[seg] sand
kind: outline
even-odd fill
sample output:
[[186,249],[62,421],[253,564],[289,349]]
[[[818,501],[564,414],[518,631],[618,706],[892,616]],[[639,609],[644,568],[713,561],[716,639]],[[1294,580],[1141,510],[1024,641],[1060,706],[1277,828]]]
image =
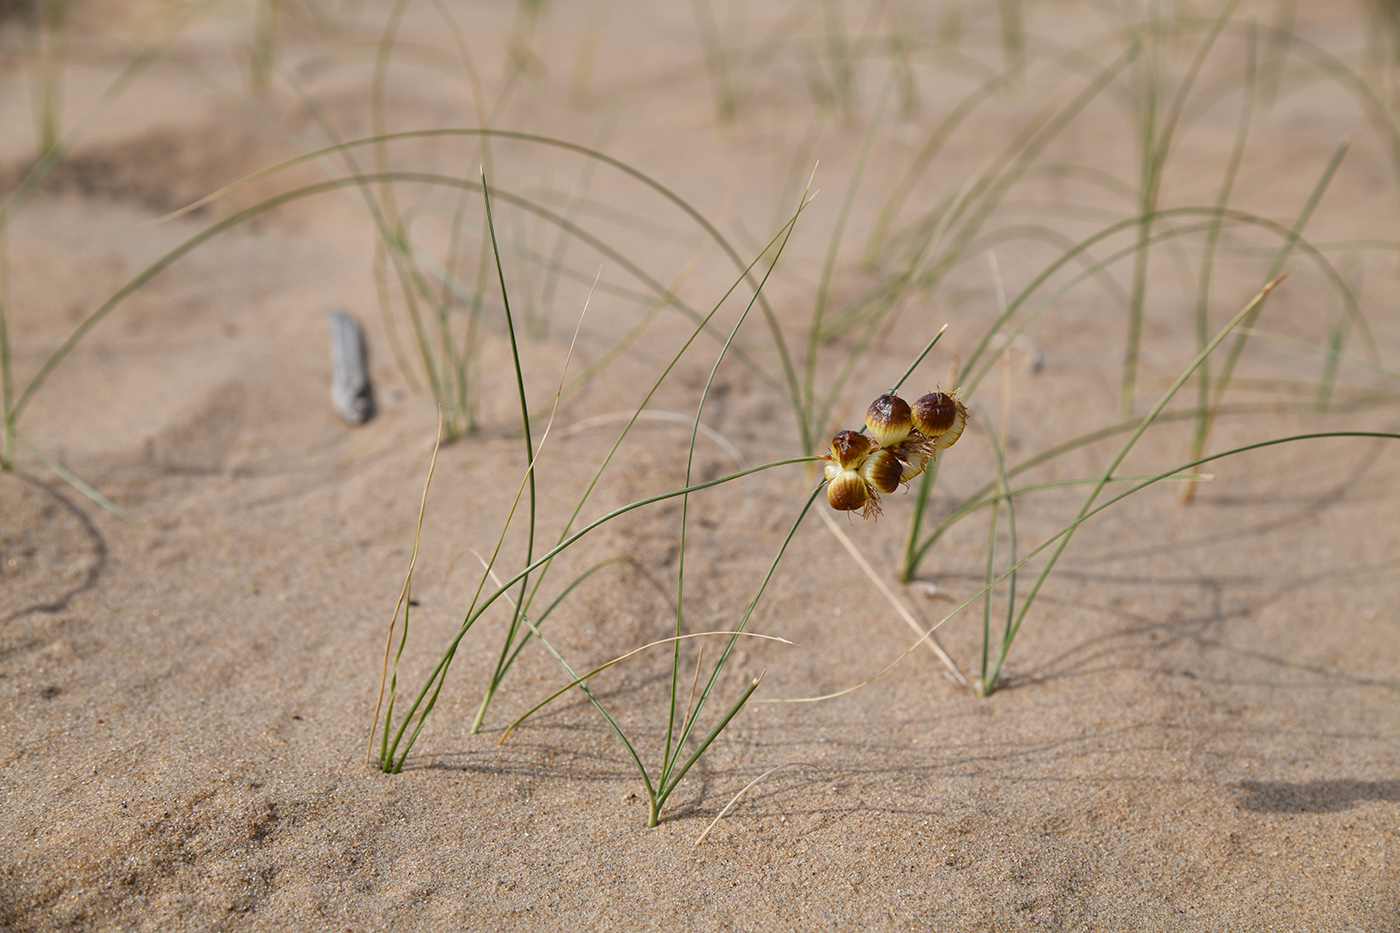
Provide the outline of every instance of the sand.
[[[567,679],[537,644],[524,651],[475,736],[469,728],[510,616],[497,606],[467,634],[430,723],[397,776],[365,762],[386,633],[407,566],[437,421],[399,290],[379,313],[374,222],[351,190],[297,199],[204,242],[137,290],[85,336],[21,413],[21,436],[138,519],[137,528],[92,503],[24,446],[0,487],[0,925],[7,929],[1400,930],[1400,494],[1394,441],[1357,437],[1284,445],[1213,463],[1189,506],[1176,483],[1147,488],[1082,527],[1034,603],[996,693],[983,700],[951,678],[814,512],[800,526],[749,628],[793,643],[741,640],[719,681],[706,724],[760,673],[762,686],[646,828],[645,788],[620,741],[576,690],[497,743],[508,723]],[[547,8],[532,24],[521,5],[408,3],[384,90],[387,130],[479,126],[473,79],[496,127],[593,145],[675,190],[751,260],[792,212],[817,159],[816,194],[764,291],[800,362],[826,259],[872,120],[877,129],[834,265],[830,307],[845,308],[891,271],[860,262],[886,196],[931,130],[1004,55],[992,7],[793,8],[782,4],[588,4]],[[163,56],[102,110],[5,231],[14,385],[22,388],[82,318],[168,250],[271,195],[346,174],[335,158],[294,167],[178,218],[152,221],[250,173],[326,144],[322,119],[346,139],[374,132],[375,57],[389,4],[289,4],[265,91],[251,86],[250,3],[194,15]],[[1378,57],[1368,8],[1297,9],[1292,31],[1368,76],[1380,111],[1292,57],[1253,128],[1231,204],[1291,225],[1341,139],[1353,143],[1306,232],[1319,243],[1396,239],[1397,183],[1375,113],[1395,121],[1395,64]],[[651,306],[639,276],[576,238],[547,299],[543,280],[558,234],[508,201],[526,195],[563,212],[584,183],[582,158],[538,144],[457,138],[395,142],[390,165],[471,179],[489,161],[514,312],[535,327],[520,343],[528,393],[542,420],[560,379],[604,358]],[[942,465],[931,507],[939,518],[996,474],[991,439],[1003,430],[1013,462],[1117,420],[1131,259],[1110,269],[1118,288],[1080,286],[1054,301],[971,398],[983,407]],[[461,623],[481,574],[473,554],[493,549],[523,473],[524,451],[497,285],[488,277],[472,434],[440,450],[421,538],[399,702],[416,690]],[[1211,450],[1312,431],[1398,431],[1394,377],[1344,363],[1329,413],[1312,406],[1335,290],[1298,254],[1258,326],[1296,340],[1252,340],[1234,399],[1250,410],[1220,419]],[[822,347],[821,388],[857,362],[831,425],[851,427],[944,322],[950,330],[905,388],[911,396],[940,385],[1062,243],[1028,237],[987,243],[932,292],[906,292],[895,328],[865,348],[850,331]],[[549,619],[554,644],[580,669],[666,636],[674,624],[680,512],[674,499],[605,525],[563,555],[542,596],[611,556]],[[815,481],[791,465],[693,496],[685,552],[687,630],[735,626]],[[540,541],[553,541],[622,422],[691,330],[668,309],[640,339],[561,404],[538,464]],[[633,178],[601,165],[571,215],[649,277],[706,311],[734,281],[735,267],[692,220]],[[953,525],[907,586],[893,578],[915,497],[896,492],[878,522],[837,515],[837,523],[922,627],[931,627],[983,585],[987,512]],[[757,371],[731,358],[719,368],[693,470],[701,479],[804,452],[791,409]],[[175,3],[73,4],[62,77],[65,127],[177,18]],[[1213,204],[1237,125],[1244,21],[1282,15],[1266,4],[1240,13],[1201,79],[1235,91],[1190,111],[1163,185],[1164,206]],[[960,128],[903,209],[906,222],[974,179],[1044,107],[1085,84],[1033,73]],[[1143,416],[1196,352],[1192,303],[1199,236],[1180,261],[1154,252],[1135,414]],[[660,419],[639,423],[582,517],[684,484],[689,427]],[[996,216],[1081,237],[1135,210],[1126,199],[1049,170],[1028,176]],[[1395,250],[1354,245],[1327,253],[1357,291],[1369,333],[1353,327],[1346,352],[1395,368],[1400,287]],[[0,33],[0,173],[11,192],[39,154],[24,17],[12,3]],[[652,648],[593,681],[652,769],[663,747],[670,651]],[[1132,185],[1137,159],[1121,90],[1075,118],[1036,164],[1095,166]],[[330,409],[329,307],[345,307],[366,325],[379,415],[351,429]],[[898,83],[880,110],[889,54],[867,50],[848,98],[836,97],[825,10],[840,10],[848,35],[915,35],[912,97]],[[1269,239],[1237,232],[1217,274],[1211,322],[1220,328],[1263,284]],[[456,192],[401,184],[398,203],[429,252],[446,249]],[[647,407],[692,418],[719,345],[703,337]],[[1026,43],[1084,41],[1113,18],[1063,3],[1025,10]],[[1023,551],[1064,527],[1084,500],[1080,486],[1017,500]],[[1151,474],[1187,460],[1189,422],[1150,430],[1122,471]],[[742,54],[731,121],[705,67],[703,18]],[[961,670],[975,673],[983,624],[977,602],[937,632]],[[1066,455],[1027,479],[1097,476],[1118,448],[1106,441]],[[759,311],[740,331],[762,372],[781,373]],[[462,276],[477,274],[480,195],[468,193]],[[964,71],[929,50],[958,23]],[[518,516],[500,563],[518,569],[525,549]],[[603,275],[570,359],[572,333],[598,270]],[[697,845],[716,816],[752,779],[782,765],[746,793]],[[699,640],[681,651],[685,693]],[[731,327],[750,293],[720,312]],[[1190,48],[1167,65],[1179,81]]]

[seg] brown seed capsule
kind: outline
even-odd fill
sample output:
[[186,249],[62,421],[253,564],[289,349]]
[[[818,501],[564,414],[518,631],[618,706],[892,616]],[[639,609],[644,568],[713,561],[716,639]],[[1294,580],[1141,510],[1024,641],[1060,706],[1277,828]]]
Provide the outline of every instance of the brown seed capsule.
[[870,406],[865,417],[865,423],[875,441],[882,447],[895,447],[904,441],[915,427],[909,404],[896,395],[886,394],[876,399]]
[[944,450],[956,443],[965,429],[967,417],[967,410],[964,404],[954,396],[956,408],[956,415],[953,427],[935,439],[939,450]]
[[833,509],[847,511],[859,509],[867,506],[870,501],[870,492],[865,481],[859,473],[851,470],[842,471],[828,483],[828,501]]
[[914,404],[912,411],[913,421],[918,430],[926,436],[935,437],[944,433],[951,429],[956,418],[956,401],[953,396],[940,392],[932,392],[918,399]]
[[867,484],[884,493],[893,493],[900,483],[905,464],[888,449],[877,449],[862,464],[860,474]]
[[949,394],[934,392],[920,398],[913,406],[913,417],[916,428],[923,434],[934,440],[936,448],[940,450],[950,447],[957,441],[965,427],[967,414],[966,407],[957,396],[956,392]]
[[[825,458],[833,463],[843,470],[857,470],[873,448],[871,438],[853,431],[844,430],[837,433],[830,442],[830,451]],[[830,471],[827,478],[831,478]]]

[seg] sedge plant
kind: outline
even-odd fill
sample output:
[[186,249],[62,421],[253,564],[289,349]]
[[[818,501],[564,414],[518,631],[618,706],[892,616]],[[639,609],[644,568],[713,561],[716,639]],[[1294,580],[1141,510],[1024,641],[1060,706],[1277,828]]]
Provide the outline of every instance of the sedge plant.
[[[948,507],[933,502],[937,462],[917,479],[899,577],[911,581],[948,528],[981,509],[989,510],[982,653],[971,682],[984,696],[996,687],[1012,642],[1057,558],[1058,549],[1032,586],[1017,588],[1017,572],[1029,547],[1017,537],[1016,502],[1027,494],[1084,485],[1092,489],[1086,509],[1106,483],[1129,483],[1141,478],[1115,473],[1017,485],[1018,475],[1119,435],[1129,439],[1109,461],[1117,465],[1147,429],[1173,422],[1193,423],[1188,462],[1205,460],[1212,427],[1225,414],[1266,411],[1269,406],[1232,401],[1244,352],[1258,333],[1263,295],[1214,339],[1211,314],[1220,266],[1261,260],[1257,274],[1271,283],[1297,260],[1325,287],[1335,309],[1315,342],[1321,366],[1312,390],[1320,410],[1327,405],[1350,337],[1361,335],[1372,370],[1380,366],[1355,285],[1338,266],[1336,248],[1304,235],[1349,148],[1342,140],[1289,222],[1234,206],[1237,180],[1249,169],[1247,157],[1258,112],[1261,43],[1274,72],[1326,81],[1355,100],[1399,173],[1397,122],[1353,69],[1291,31],[1290,23],[1262,26],[1239,19],[1233,2],[1206,20],[1150,4],[1145,15],[1075,47],[1058,46],[1022,30],[1016,63],[983,80],[933,131],[894,186],[871,231],[863,263],[879,275],[870,289],[843,307],[826,307],[828,268],[824,273],[807,360],[826,342],[845,337],[843,348],[876,346],[889,309],[912,293],[926,300],[968,259],[1008,244],[1035,243],[1051,246],[1055,255],[986,326],[961,364],[959,384],[967,401],[1011,348],[1085,282],[1097,283],[1125,313],[1126,336],[1119,390],[1120,411],[1131,412],[1144,382],[1140,369],[1150,309],[1161,301],[1150,288],[1149,269],[1166,262],[1181,270],[1196,335],[1197,357],[1186,369],[1196,389],[1193,407],[1156,407],[1146,421],[1126,416],[1015,461],[990,427],[994,466],[986,482]],[[938,157],[977,111],[1018,85],[1033,64],[1061,70],[1078,86],[1032,117],[1008,148],[929,209],[901,223],[919,185],[933,172]],[[1182,138],[1202,112],[1232,97],[1238,102],[1235,131],[1212,204],[1170,204],[1167,180]],[[1102,115],[1104,98],[1125,111],[1138,151],[1137,178],[1122,178],[1099,166],[1047,163],[1046,155],[1075,122]],[[1017,191],[1043,177],[1072,178],[1110,195],[1091,205],[1059,205],[1064,222],[1056,226],[1018,218]],[[824,422],[831,412],[804,383],[803,406],[811,425]],[[1242,52],[1225,78],[1209,76],[1227,44]],[[998,585],[1008,608],[1004,624],[993,625],[991,595]],[[1174,472],[1188,499],[1200,476]],[[1087,221],[1098,223],[1088,234],[1072,232]],[[1395,245],[1377,241],[1369,248],[1393,251]],[[1171,68],[1183,49],[1180,77]],[[1126,285],[1113,273],[1127,265]]]
[[[1011,477],[1062,455],[1123,431],[1130,436],[1111,461],[1111,467],[1095,482],[1084,509],[1089,509],[1106,483],[1129,481],[1137,477],[1117,477],[1114,472],[1144,433],[1166,414],[1166,407],[1183,384],[1205,366],[1228,337],[1234,354],[1226,359],[1225,380],[1232,370],[1242,339],[1238,332],[1256,319],[1287,258],[1303,239],[1300,232],[1337,168],[1344,148],[1331,160],[1293,227],[1271,227],[1282,241],[1270,269],[1270,283],[1229,325],[1201,348],[1197,356],[1143,421],[1128,421],[1089,432],[1010,467],[1005,463],[1004,442],[993,441],[996,467],[993,477],[957,505],[922,538],[920,525],[929,509],[931,477],[921,483],[906,543],[904,576],[910,579],[935,542],[956,522],[982,508],[990,509],[987,566],[988,581],[995,575],[996,544],[1003,517],[1010,544],[1010,562],[1017,565],[1016,500],[1019,495],[1080,484],[1085,480],[1058,481],[1017,488],[1010,486]],[[990,620],[990,591],[984,606],[982,657],[975,685],[983,696],[994,689],[1013,640],[1064,546],[1057,548],[1029,590],[1018,599],[1015,572],[1008,574],[1006,585],[1007,618],[999,636],[994,636]],[[991,368],[992,360],[1006,350],[991,351],[991,340],[984,339],[969,357],[966,387],[971,393]],[[998,331],[1017,314],[1053,272],[1048,268],[1018,295],[998,319]],[[1091,271],[1076,277],[1029,310],[1017,330],[1021,329]],[[1136,246],[1106,257],[1105,262],[1119,261]],[[1207,220],[1206,236],[1222,216],[1216,214]],[[1192,223],[1176,229],[1200,233],[1199,224]],[[1208,414],[1213,420],[1222,409],[1217,400]],[[1177,412],[1177,417],[1197,418],[1198,412]],[[1051,265],[1055,267],[1073,258],[1067,254]],[[1225,213],[1224,220],[1240,219]],[[1190,459],[1201,460],[1198,450]]]
[[[868,685],[908,656],[921,642],[933,638],[937,630],[980,600],[983,604],[982,623],[983,641],[978,673],[971,686],[984,698],[997,688],[1013,642],[1035,599],[1079,528],[1102,512],[1163,481],[1198,481],[1203,475],[1192,471],[1217,461],[1282,445],[1319,442],[1343,438],[1400,439],[1395,432],[1332,430],[1287,435],[1251,443],[1175,465],[1152,475],[1119,473],[1120,468],[1136,445],[1149,430],[1168,417],[1169,405],[1202,365],[1250,319],[1256,317],[1285,277],[1281,275],[1270,280],[1203,347],[1189,365],[1182,370],[1142,418],[1102,430],[1095,439],[1101,440],[1122,432],[1128,434],[1099,476],[1012,488],[1005,456],[1005,438],[991,437],[996,466],[994,479],[981,489],[976,501],[963,504],[959,518],[985,507],[989,513],[990,532],[984,584],[924,632],[918,641],[872,678],[853,687],[831,694],[786,702],[810,702],[831,699]],[[1033,492],[1088,484],[1090,490],[1072,519],[1040,543],[1027,547],[1017,537],[1014,500]],[[992,617],[993,596],[1002,591],[1007,608],[999,629]],[[998,529],[1005,521],[1009,554],[1001,560],[997,552]],[[1027,592],[1017,600],[1017,576],[1037,570]],[[1111,483],[1129,486],[1127,490],[1104,500],[1103,495]],[[1082,445],[1086,439],[1074,439],[1064,449]],[[1400,378],[1400,373],[1383,371],[1389,379]],[[1039,569],[1026,566],[1039,558]],[[1046,452],[1052,457],[1063,449]]]
[[[530,407],[523,390],[524,380],[519,354],[512,356],[528,453],[515,501],[462,623],[422,687],[399,702],[397,695],[399,666],[408,638],[407,600],[403,628],[390,628],[389,643],[399,636],[391,665],[386,659],[387,697],[382,724],[376,709],[374,729],[381,729],[376,764],[386,772],[400,772],[439,699],[453,660],[465,636],[488,609],[504,596],[512,605],[512,620],[477,716],[477,727],[526,638],[538,640],[568,675],[567,689],[577,686],[601,714],[636,766],[649,800],[648,825],[656,825],[665,804],[682,779],[754,694],[760,679],[754,678],[706,728],[701,726],[738,638],[745,636],[748,622],[791,537],[816,495],[809,497],[748,607],[732,630],[722,633],[725,645],[703,686],[682,709],[679,704],[681,677],[679,641],[697,635],[684,629],[686,516],[689,496],[763,470],[813,462],[811,455],[784,459],[704,482],[693,482],[693,457],[710,385],[745,319],[753,308],[806,202],[802,205],[755,261],[736,278],[730,293],[746,282],[754,264],[767,255],[771,257],[744,311],[730,329],[711,367],[710,379],[698,403],[690,441],[691,460],[684,487],[627,504],[575,529],[575,522],[621,444],[664,379],[706,329],[725,301],[723,297],[697,325],[642,399],[552,547],[535,554],[535,510],[529,494],[539,454],[528,428]],[[599,526],[631,511],[678,497],[682,500],[675,634],[659,643],[672,645],[669,700],[660,765],[648,769],[636,743],[586,682],[616,661],[580,675],[540,629],[545,618],[560,603],[557,599],[538,615],[532,610],[552,562]],[[501,581],[493,573],[514,514],[523,502],[526,552],[523,567]],[[491,209],[491,197],[482,185],[487,227],[495,260],[508,332],[515,330]],[[566,585],[564,596],[580,581]]]

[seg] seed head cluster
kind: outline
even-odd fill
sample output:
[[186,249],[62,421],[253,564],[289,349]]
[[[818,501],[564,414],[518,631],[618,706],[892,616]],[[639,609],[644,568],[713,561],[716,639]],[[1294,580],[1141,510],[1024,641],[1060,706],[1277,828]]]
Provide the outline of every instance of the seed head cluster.
[[911,405],[894,394],[882,395],[871,404],[865,416],[868,435],[843,429],[832,438],[824,467],[829,502],[833,509],[848,511],[860,510],[866,519],[880,514],[880,493],[892,493],[896,488],[921,474],[940,452],[952,446],[963,433],[968,411],[956,392],[930,392]]

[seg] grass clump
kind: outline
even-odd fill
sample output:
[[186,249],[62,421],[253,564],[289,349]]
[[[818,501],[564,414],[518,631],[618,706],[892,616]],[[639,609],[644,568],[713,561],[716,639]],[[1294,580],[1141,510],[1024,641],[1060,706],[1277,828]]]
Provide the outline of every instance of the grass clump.
[[[1297,165],[1290,194],[1262,210],[1251,182],[1255,164],[1271,165],[1268,115],[1291,95],[1321,88],[1355,104],[1394,176],[1400,180],[1399,126],[1372,81],[1301,33],[1288,9],[1262,24],[1231,2],[1203,17],[1164,3],[1101,9],[1102,30],[1066,35],[1018,4],[1001,5],[998,17],[907,32],[889,46],[885,88],[899,85],[911,62],[969,90],[928,121],[922,143],[903,159],[870,144],[878,125],[887,132],[881,82],[869,81],[871,114],[814,299],[796,411],[807,443],[829,429],[861,366],[900,332],[903,309],[940,302],[962,306],[971,264],[991,257],[997,290],[1003,290],[997,257],[1014,255],[1019,286],[989,315],[972,308],[958,329],[976,328],[951,378],[992,455],[983,480],[949,500],[934,495],[940,462],[901,477],[914,491],[897,576],[908,583],[923,575],[935,548],[951,528],[979,511],[987,517],[979,659],[955,676],[985,697],[1001,683],[1012,644],[1079,523],[1097,510],[1108,484],[1137,486],[1155,473],[1121,471],[1147,434],[1182,438],[1175,425],[1190,424],[1179,465],[1161,475],[1180,483],[1185,503],[1207,477],[1191,471],[1212,458],[1210,442],[1222,420],[1279,411],[1277,396],[1304,397],[1319,418],[1332,408],[1347,357],[1375,373],[1385,373],[1360,293],[1361,251],[1393,260],[1397,242],[1379,237],[1360,244],[1330,243],[1312,231],[1320,216],[1335,225],[1338,208],[1325,202],[1352,148],[1344,137]],[[1007,431],[1017,402],[1008,375],[1000,381],[1000,429],[981,400],[1018,347],[1026,347],[1038,372],[1044,331],[1064,332],[1064,319],[1093,304],[1112,309],[1089,324],[1096,343],[1120,325],[1116,410],[1073,434],[1032,432],[1044,446],[1015,450]],[[840,507],[878,514],[881,470],[862,441],[838,435],[827,469]],[[886,189],[870,223],[859,267],[863,289],[841,288],[840,239],[869,193],[858,196],[869,161],[884,159]],[[1312,353],[1317,368],[1290,380],[1249,376],[1259,336],[1283,334]],[[1089,490],[1048,540],[1030,541],[1018,514],[1040,502],[1063,501],[1080,487]],[[1284,274],[1292,272],[1292,286],[1328,311],[1266,327],[1268,296]],[[1012,111],[1020,112],[1006,144],[989,143],[980,128]],[[949,158],[960,146],[986,153],[969,171]],[[1258,289],[1244,311],[1223,322],[1218,308]],[[1225,143],[1203,153],[1194,140],[1224,124]],[[1086,456],[1102,457],[1100,471],[1064,478]],[[1183,331],[1195,340],[1189,353],[1157,336]],[[1145,416],[1137,414],[1148,390],[1157,400]],[[1098,148],[1066,143],[1085,138],[1102,140]],[[1371,404],[1395,398],[1383,385]]]
[[[383,720],[377,709],[370,740],[379,729],[380,741],[375,755],[379,767],[386,772],[400,772],[436,704],[462,640],[491,605],[504,596],[512,605],[512,618],[473,725],[475,732],[526,639],[538,640],[565,672],[569,683],[511,724],[506,735],[534,712],[575,686],[582,691],[623,745],[643,782],[649,803],[648,825],[657,824],[665,803],[685,775],[724,730],[758,688],[761,677],[752,679],[707,727],[700,726],[738,638],[748,635],[747,624],[791,537],[816,495],[808,498],[744,614],[730,631],[693,634],[685,629],[686,534],[689,499],[693,495],[766,469],[814,462],[814,457],[802,456],[768,463],[708,481],[694,482],[694,454],[705,405],[716,374],[745,319],[754,306],[797,221],[801,208],[759,254],[772,256],[743,313],[731,327],[714,360],[693,419],[684,487],[624,505],[574,530],[574,524],[627,435],[666,376],[708,326],[725,299],[703,317],[639,403],[553,545],[535,556],[536,520],[533,493],[525,499],[525,565],[502,581],[493,576],[514,513],[534,481],[539,449],[532,446],[522,364],[518,355],[512,359],[519,393],[522,434],[526,439],[527,455],[519,491],[461,625],[420,690],[405,696],[406,711],[399,711],[398,688],[399,667],[408,636],[410,582],[406,581],[400,604],[405,616],[391,664],[389,659],[398,621],[390,629],[381,689]],[[664,716],[665,740],[659,764],[650,767],[618,720],[587,682],[623,659],[618,659],[580,674],[540,629],[543,620],[582,578],[567,583],[559,597],[540,613],[533,611],[552,562],[597,527],[631,511],[678,497],[681,501],[674,635],[649,647],[671,644],[669,701]],[[724,638],[724,647],[701,688],[701,668],[697,665],[691,699],[681,706],[680,640],[704,636]],[[515,332],[490,205],[490,196],[482,185],[488,232],[500,282],[508,332]],[[745,282],[752,263],[731,286],[731,293]]]

